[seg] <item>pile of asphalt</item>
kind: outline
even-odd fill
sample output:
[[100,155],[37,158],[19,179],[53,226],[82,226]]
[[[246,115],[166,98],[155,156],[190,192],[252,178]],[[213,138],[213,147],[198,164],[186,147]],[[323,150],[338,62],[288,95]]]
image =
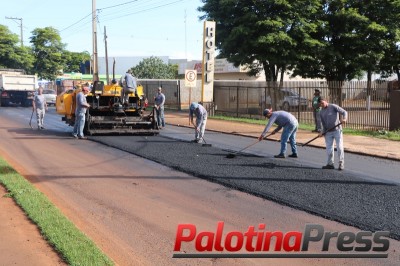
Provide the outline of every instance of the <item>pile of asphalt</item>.
[[204,147],[200,144],[176,140],[158,136],[95,136],[90,139],[128,152],[200,178],[221,184],[227,187],[238,190],[299,209],[314,214],[368,231],[389,231],[392,238],[400,240],[400,186],[396,185],[365,180],[352,175],[345,171],[327,170],[305,166],[289,160],[278,159],[239,154],[232,158],[226,158],[231,152],[212,147]]

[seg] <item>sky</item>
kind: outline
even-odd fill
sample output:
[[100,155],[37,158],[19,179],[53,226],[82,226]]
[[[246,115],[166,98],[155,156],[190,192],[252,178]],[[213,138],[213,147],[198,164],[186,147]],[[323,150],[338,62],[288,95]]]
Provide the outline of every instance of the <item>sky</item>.
[[[98,57],[105,57],[104,27],[106,28],[108,57],[119,56],[167,56],[172,59],[201,60],[202,52],[203,22],[198,18],[203,14],[197,11],[197,7],[202,6],[201,0],[112,0],[94,0],[98,11],[97,32]],[[2,1],[0,9],[0,24],[7,26],[10,31],[16,34],[21,38],[21,18],[23,31],[23,42],[25,46],[30,46],[31,32],[36,28],[53,27],[59,31],[62,43],[66,44],[66,50],[73,52],[80,52],[87,51],[92,55],[92,0],[71,0],[67,1],[51,0],[13,0],[9,1]]]

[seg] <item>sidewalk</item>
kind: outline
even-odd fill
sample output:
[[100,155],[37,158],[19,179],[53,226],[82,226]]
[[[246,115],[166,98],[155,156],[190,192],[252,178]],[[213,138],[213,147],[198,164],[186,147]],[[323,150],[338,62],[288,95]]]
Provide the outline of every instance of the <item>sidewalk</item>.
[[[380,158],[396,160],[400,160],[400,141],[394,141],[362,136],[344,135],[344,144],[345,152],[367,155]],[[208,119],[206,129],[208,131],[223,132],[243,136],[258,137],[266,126],[264,125],[257,125],[238,122],[220,120]],[[165,118],[166,123],[172,125],[189,126],[188,112],[170,111],[166,109]],[[308,131],[299,129],[297,133],[297,142],[299,146],[317,136],[316,134]],[[319,147],[325,149],[325,143],[324,138],[318,138],[306,146]],[[269,139],[278,140],[281,134],[279,133],[267,138]]]

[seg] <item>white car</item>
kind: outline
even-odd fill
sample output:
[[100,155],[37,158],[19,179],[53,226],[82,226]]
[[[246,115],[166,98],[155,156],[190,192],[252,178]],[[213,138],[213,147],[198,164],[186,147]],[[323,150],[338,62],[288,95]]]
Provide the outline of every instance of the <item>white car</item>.
[[45,89],[47,90],[43,90],[43,94],[46,100],[47,105],[49,106],[53,105],[54,107],[56,104],[56,99],[57,95],[55,91],[53,90],[49,90]]
[[298,93],[291,89],[287,88],[282,88],[281,91],[280,95],[280,99],[278,101],[278,106],[283,110],[288,111],[294,109],[292,110],[297,110],[298,106],[302,110],[306,110],[308,105],[308,101],[305,97],[301,97]]

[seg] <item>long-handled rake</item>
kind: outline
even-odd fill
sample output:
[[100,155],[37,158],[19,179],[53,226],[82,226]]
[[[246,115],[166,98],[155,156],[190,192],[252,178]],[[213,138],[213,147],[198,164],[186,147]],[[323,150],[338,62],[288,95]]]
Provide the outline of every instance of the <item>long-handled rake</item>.
[[[207,143],[205,139],[204,140],[204,136],[201,137],[201,139],[205,142],[201,145],[204,147],[211,147],[212,145]],[[195,129],[196,130],[199,135],[200,133],[199,131],[196,126]]]
[[[227,158],[235,158],[237,154],[243,151],[256,144],[261,141],[258,140],[257,138],[257,141],[253,143],[238,151],[233,153],[228,154],[226,157]],[[263,138],[265,139],[270,136],[274,134],[275,133],[271,133],[266,136]]]
[[204,147],[211,147],[212,145],[206,142],[206,141],[203,136],[202,139],[204,142],[202,145]]
[[[303,144],[302,143],[302,147],[303,147],[308,144],[315,140],[316,139],[320,137],[318,134],[317,136]],[[339,123],[333,127],[325,131],[322,135],[323,136],[328,132],[342,124],[342,122]]]
[[32,129],[33,129],[32,124],[32,119],[34,111],[33,109],[32,112],[29,123],[29,125],[31,128]]

